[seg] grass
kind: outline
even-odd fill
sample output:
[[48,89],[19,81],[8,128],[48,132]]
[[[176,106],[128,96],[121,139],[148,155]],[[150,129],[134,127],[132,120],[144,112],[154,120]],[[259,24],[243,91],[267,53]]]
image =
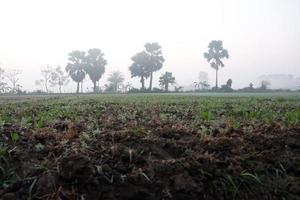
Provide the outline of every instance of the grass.
[[[52,173],[61,176],[58,167],[63,159],[67,159],[72,155],[82,155],[89,158],[83,166],[88,166],[90,161],[96,173],[91,176],[98,179],[92,184],[99,182],[106,187],[114,187],[114,184],[127,184],[127,180],[137,183],[155,185],[157,180],[165,187],[171,187],[170,192],[174,191],[173,185],[163,182],[175,176],[180,172],[186,170],[193,180],[202,187],[207,187],[203,195],[222,195],[224,199],[245,199],[249,195],[264,192],[265,196],[272,195],[275,190],[279,196],[286,199],[290,197],[285,186],[281,184],[282,180],[289,181],[293,180],[296,160],[298,153],[293,149],[297,146],[295,132],[300,128],[300,93],[288,93],[251,94],[235,93],[163,94],[75,95],[58,97],[46,96],[19,98],[0,97],[0,165],[0,189],[12,187],[14,182],[28,178],[30,174],[34,174],[34,179],[20,193],[28,194],[27,199],[35,199],[37,191],[39,180],[43,173]],[[81,194],[85,185],[70,182],[57,183],[62,189],[66,185],[72,186],[72,192],[76,187],[76,193]],[[160,185],[155,191],[162,189]],[[86,170],[79,170],[82,174]],[[81,178],[80,174],[76,180]]]

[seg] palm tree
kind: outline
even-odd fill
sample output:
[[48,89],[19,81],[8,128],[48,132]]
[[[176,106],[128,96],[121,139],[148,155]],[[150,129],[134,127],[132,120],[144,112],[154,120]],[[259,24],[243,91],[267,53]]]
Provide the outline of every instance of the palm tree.
[[149,61],[150,58],[146,52],[143,51],[136,54],[136,55],[131,58],[131,59],[133,62],[129,69],[131,73],[131,77],[140,77],[140,81],[142,86],[141,89],[144,90],[145,90],[145,79],[146,79],[150,76],[150,72],[148,70],[150,62]]
[[69,74],[73,81],[74,81],[78,84],[77,85],[76,93],[79,93],[79,85],[83,80],[84,79],[86,74],[85,71],[86,60],[85,59],[85,52],[76,50],[70,53],[69,54],[69,62],[66,67],[66,70]]
[[166,73],[162,74],[159,80],[159,82],[160,86],[164,87],[166,92],[168,92],[169,86],[169,84],[174,84],[175,82],[175,77],[173,77],[171,72],[164,72]]
[[124,78],[121,72],[119,71],[113,71],[109,76],[107,80],[109,83],[108,88],[112,88],[110,89],[114,92],[116,92],[120,89],[119,88],[124,81]]
[[86,57],[87,64],[86,67],[86,71],[93,83],[93,89],[94,93],[96,92],[97,88],[97,83],[105,72],[105,67],[107,63],[103,56],[104,56],[100,49],[91,49],[87,51],[89,52],[88,53]]
[[164,60],[165,61],[162,55],[162,53],[161,46],[157,43],[147,43],[143,46],[145,47],[145,51],[149,57],[149,64],[147,70],[150,74],[150,78],[149,89],[151,92],[152,88],[153,76],[153,72],[157,71],[161,69],[163,65]]
[[209,43],[208,48],[209,48],[208,52],[206,52],[205,51],[204,56],[210,64],[212,68],[216,70],[216,90],[218,87],[218,70],[221,68],[219,67],[224,67],[224,63],[222,61],[223,58],[229,58],[229,55],[227,50],[223,48],[223,43],[221,40],[215,41],[217,40],[214,40]]

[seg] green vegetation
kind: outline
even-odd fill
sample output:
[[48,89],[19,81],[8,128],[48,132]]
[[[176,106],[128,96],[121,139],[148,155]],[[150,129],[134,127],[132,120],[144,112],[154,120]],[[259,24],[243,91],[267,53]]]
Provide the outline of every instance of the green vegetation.
[[[296,190],[299,158],[300,106],[300,95],[296,93],[274,96],[270,94],[253,94],[249,97],[242,94],[231,95],[220,93],[216,94],[211,93],[200,95],[166,95],[160,94],[138,95],[96,95],[68,96],[57,98],[40,97],[28,100],[24,99],[1,101],[0,106],[0,198],[29,199],[47,198],[52,199],[66,198],[71,199],[81,198],[90,199],[132,199],[136,198],[149,199],[159,199],[181,195],[191,199],[205,198],[242,199],[267,198],[296,199],[298,194]],[[90,188],[94,188],[92,193],[88,192]]]

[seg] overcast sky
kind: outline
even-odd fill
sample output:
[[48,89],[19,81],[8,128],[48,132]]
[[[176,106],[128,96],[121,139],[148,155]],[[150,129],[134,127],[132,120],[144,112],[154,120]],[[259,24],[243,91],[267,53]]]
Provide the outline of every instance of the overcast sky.
[[[25,0],[0,0],[0,66],[5,69],[17,68],[22,70],[21,82],[27,90],[37,89],[33,82],[40,77],[40,67],[48,64],[53,66],[60,65],[65,68],[69,53],[73,50],[87,50],[91,48],[99,48],[103,51],[108,62],[105,75],[99,83],[104,86],[108,74],[114,70],[122,71],[129,82],[139,87],[139,81],[136,77],[131,79],[128,69],[131,63],[130,58],[136,53],[142,50],[145,42],[157,42],[161,45],[166,62],[161,70],[155,73],[154,85],[157,85],[158,78],[164,71],[171,71],[175,76],[179,85],[188,85],[196,81],[200,71],[208,72],[210,82],[214,83],[214,71],[203,57],[203,52],[207,50],[208,43],[212,40],[223,40],[223,45],[229,51],[230,59],[225,62],[226,67],[220,70],[220,83],[224,82],[229,78],[233,78],[233,87],[242,87],[254,82],[259,75],[280,73],[300,76],[300,0],[295,0]],[[90,86],[88,79],[84,86]],[[68,87],[74,89],[75,84]]]

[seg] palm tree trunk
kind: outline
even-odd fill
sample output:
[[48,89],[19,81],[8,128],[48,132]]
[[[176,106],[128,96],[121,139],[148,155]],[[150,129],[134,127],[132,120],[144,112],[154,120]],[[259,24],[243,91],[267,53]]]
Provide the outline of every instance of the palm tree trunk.
[[216,89],[218,89],[218,69],[216,69]]
[[78,95],[79,91],[79,86],[80,82],[77,82],[77,88],[76,92]]
[[166,83],[165,86],[165,91],[168,92],[168,83]]
[[151,72],[150,75],[150,79],[149,90],[151,91],[152,90],[152,86],[153,76],[153,72]]
[[114,86],[114,87],[115,88],[113,89],[115,94],[117,91],[118,86],[116,82]]
[[145,88],[144,83],[144,78],[145,77],[141,76],[141,81],[140,79],[142,86],[142,90],[146,89]]
[[48,91],[47,80],[45,80],[45,85],[46,93],[48,93]]
[[83,81],[81,81],[81,93],[83,93]]
[[97,83],[96,81],[93,81],[94,87],[93,85],[93,89],[94,93],[96,93],[96,89],[97,85],[96,87]]

